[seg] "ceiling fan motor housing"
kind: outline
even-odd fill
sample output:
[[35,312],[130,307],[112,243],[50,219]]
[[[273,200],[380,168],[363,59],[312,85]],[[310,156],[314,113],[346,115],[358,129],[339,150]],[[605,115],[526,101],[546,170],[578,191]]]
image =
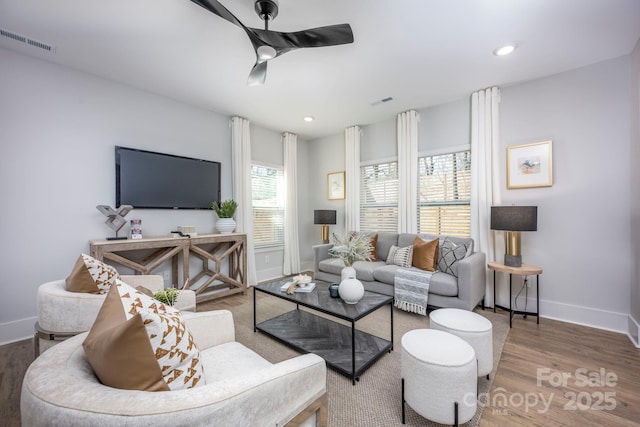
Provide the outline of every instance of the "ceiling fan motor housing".
[[266,21],[275,19],[278,13],[278,4],[277,0],[255,0],[255,10],[261,19]]

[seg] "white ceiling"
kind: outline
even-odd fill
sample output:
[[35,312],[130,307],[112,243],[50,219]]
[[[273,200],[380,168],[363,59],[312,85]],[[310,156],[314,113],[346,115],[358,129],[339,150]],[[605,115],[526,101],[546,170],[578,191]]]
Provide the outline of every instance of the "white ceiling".
[[[245,32],[188,0],[0,0],[0,28],[55,46],[53,54],[0,35],[1,46],[217,112],[246,117],[254,123],[279,131],[290,131],[308,139],[341,132],[346,126],[369,124],[394,117],[398,112],[432,106],[468,96],[472,91],[492,85],[506,85],[568,70],[630,53],[640,36],[640,0],[280,0],[279,16],[269,25],[272,30],[293,31],[333,24],[350,23],[356,41],[350,45],[296,50],[270,61],[265,86],[249,87],[245,83],[256,58]],[[253,0],[220,0],[246,26],[261,28],[263,24],[253,10]],[[520,48],[509,57],[495,57],[492,50],[506,42],[516,42]],[[373,106],[374,101],[393,96],[393,101]],[[313,123],[302,122],[305,115],[316,116]]]

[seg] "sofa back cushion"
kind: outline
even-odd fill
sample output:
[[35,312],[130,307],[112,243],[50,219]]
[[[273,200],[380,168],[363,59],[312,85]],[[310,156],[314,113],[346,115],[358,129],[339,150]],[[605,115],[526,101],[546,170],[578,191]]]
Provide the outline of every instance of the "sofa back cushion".
[[[392,246],[398,246],[398,234],[389,232],[378,232],[377,247],[377,255],[379,260],[386,261],[388,253]],[[409,244],[405,244],[404,246],[409,246]]]

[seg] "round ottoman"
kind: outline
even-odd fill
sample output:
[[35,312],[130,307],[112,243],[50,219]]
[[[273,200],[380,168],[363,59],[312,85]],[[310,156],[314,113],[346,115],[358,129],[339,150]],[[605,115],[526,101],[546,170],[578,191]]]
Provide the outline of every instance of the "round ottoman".
[[446,332],[430,329],[417,329],[405,333],[402,338],[401,368],[402,376],[402,419],[403,425],[405,420],[405,402],[419,414],[432,421],[445,424],[454,424],[468,422],[477,411],[477,366],[475,353],[472,347],[462,339]]
[[475,352],[478,363],[478,376],[489,376],[493,368],[493,347],[492,324],[488,319],[476,313],[466,310],[451,308],[445,308],[432,311],[429,316],[431,328],[451,333],[463,339],[473,347]]

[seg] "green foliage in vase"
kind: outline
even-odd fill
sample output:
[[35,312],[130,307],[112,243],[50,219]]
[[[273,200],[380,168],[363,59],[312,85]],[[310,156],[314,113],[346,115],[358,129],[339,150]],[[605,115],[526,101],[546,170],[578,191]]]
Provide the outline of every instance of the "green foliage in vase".
[[329,254],[334,257],[340,258],[344,262],[345,266],[351,266],[355,261],[370,260],[373,248],[371,244],[371,238],[363,233],[347,233],[340,236],[333,234],[334,246],[329,250]]
[[173,306],[177,300],[180,290],[173,288],[167,288],[162,291],[158,291],[153,294],[154,298],[162,303],[166,305]]
[[229,199],[224,201],[219,204],[212,202],[211,208],[215,211],[219,218],[232,218],[235,213],[238,206],[237,202],[233,200]]

